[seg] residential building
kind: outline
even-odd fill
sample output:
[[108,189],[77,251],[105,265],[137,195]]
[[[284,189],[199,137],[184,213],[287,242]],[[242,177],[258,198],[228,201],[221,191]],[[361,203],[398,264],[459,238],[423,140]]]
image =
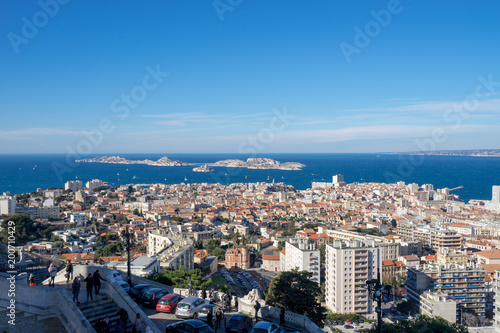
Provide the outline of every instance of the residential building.
[[250,253],[246,247],[239,248],[227,249],[225,256],[225,268],[238,267],[236,268],[246,269],[250,268]]
[[82,181],[76,180],[74,181],[69,181],[65,183],[65,190],[70,190],[74,192],[75,192],[82,189]]
[[285,242],[285,253],[284,271],[288,271],[296,268],[300,271],[305,270],[313,273],[311,279],[319,284],[320,282],[320,251],[316,247],[314,243],[309,243],[308,239],[295,238]]
[[262,255],[262,269],[273,272],[280,272],[280,255]]
[[402,223],[397,226],[397,233],[407,239],[421,241],[424,247],[436,249],[447,247],[449,248],[454,247],[460,247],[461,245],[462,236],[454,231],[444,228],[436,228],[423,224],[418,224],[411,222],[409,223]]
[[436,290],[447,295],[452,299],[457,301],[466,311],[481,316],[485,316],[486,299],[485,280],[486,273],[484,268],[477,264],[458,265],[454,264],[449,264],[445,265],[424,265],[414,268],[408,268],[406,285],[408,296],[415,300],[416,302],[420,302],[420,293],[427,290],[435,291]]
[[380,252],[380,248],[376,247],[375,241],[371,240],[365,240],[363,241],[334,241],[333,244],[326,246],[326,269],[325,298],[326,306],[334,313],[354,313],[366,316],[374,316],[375,312],[374,308],[375,304],[368,296],[368,291],[366,287],[366,281],[377,278],[377,274],[382,270],[382,260]]
[[13,215],[15,214],[16,206],[17,202],[15,197],[8,195],[6,195],[0,198],[0,215]]
[[500,264],[500,250],[496,249],[489,249],[491,250],[482,251],[474,253],[474,255],[479,263],[482,264]]
[[437,292],[425,291],[420,297],[420,313],[427,316],[435,318],[440,317],[446,320],[451,323],[457,323],[457,301],[451,299],[449,295],[443,293]]
[[106,183],[101,180],[97,179],[93,179],[92,181],[88,181],[86,184],[86,188],[90,190],[95,190],[93,189],[98,188],[106,185]]

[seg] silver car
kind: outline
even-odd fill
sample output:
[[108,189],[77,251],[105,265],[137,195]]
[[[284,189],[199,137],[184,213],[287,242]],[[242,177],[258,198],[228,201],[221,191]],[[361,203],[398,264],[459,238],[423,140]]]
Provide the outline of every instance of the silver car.
[[209,304],[209,302],[198,297],[185,297],[182,301],[178,303],[175,313],[176,317],[181,318],[192,318],[196,319],[198,317],[198,313],[201,307],[206,304]]

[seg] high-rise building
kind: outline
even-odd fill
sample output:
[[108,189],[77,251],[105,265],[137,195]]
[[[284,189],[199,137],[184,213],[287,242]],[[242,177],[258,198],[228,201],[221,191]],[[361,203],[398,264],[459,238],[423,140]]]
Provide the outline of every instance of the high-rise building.
[[486,203],[486,208],[493,211],[500,212],[500,186],[498,185],[494,185],[496,186],[492,186],[492,200],[487,202]]
[[368,296],[368,291],[366,287],[366,281],[377,278],[378,272],[382,270],[382,260],[380,250],[373,240],[354,240],[352,241],[334,241],[333,244],[326,246],[326,269],[325,298],[326,306],[334,313],[354,313],[366,316],[375,316],[375,303]]
[[14,196],[6,195],[2,196],[4,197],[0,197],[0,215],[14,215],[15,213],[16,206],[17,202]]
[[471,264],[422,265],[415,268],[408,268],[406,286],[408,296],[420,304],[422,292],[427,290],[434,291],[447,295],[451,299],[456,301],[458,305],[465,312],[473,313],[480,316],[485,316],[486,298],[485,280],[486,272],[479,264]]
[[88,181],[86,184],[86,188],[88,188],[90,190],[94,190],[96,188],[101,187],[106,185],[102,180],[96,179],[91,180],[93,181]]
[[319,284],[320,282],[320,251],[316,247],[314,243],[309,243],[307,239],[298,239],[292,239],[286,242],[285,247],[285,253],[284,264],[282,268],[283,271],[288,271],[296,268],[300,271],[305,270],[313,273],[312,277],[311,279]]
[[82,189],[82,181],[76,180],[74,181],[69,181],[65,183],[65,190],[70,190],[74,192],[75,192]]

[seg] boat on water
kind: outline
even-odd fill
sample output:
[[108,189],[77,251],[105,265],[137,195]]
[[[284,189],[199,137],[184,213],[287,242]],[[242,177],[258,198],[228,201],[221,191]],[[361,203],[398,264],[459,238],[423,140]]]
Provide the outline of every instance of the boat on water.
[[136,176],[133,176],[133,179],[136,179]]
[[184,181],[187,181],[187,177],[186,178],[185,176]]
[[206,164],[202,165],[203,166],[193,168],[193,171],[196,172],[210,172],[214,171],[214,169],[210,167]]

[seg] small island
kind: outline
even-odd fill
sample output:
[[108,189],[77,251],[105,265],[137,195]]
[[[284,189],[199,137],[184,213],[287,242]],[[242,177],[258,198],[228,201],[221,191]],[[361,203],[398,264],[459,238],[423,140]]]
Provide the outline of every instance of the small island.
[[211,167],[210,167],[206,164],[202,165],[203,166],[193,168],[193,171],[196,172],[211,172],[215,170]]
[[229,159],[216,162],[214,166],[229,167],[245,168],[252,169],[268,169],[291,170],[301,170],[306,165],[296,162],[289,162],[281,163],[278,161],[268,158],[248,158],[246,162],[242,160],[236,159]]
[[189,163],[177,160],[172,159],[168,157],[163,157],[156,161],[148,160],[150,159],[142,160],[129,160],[119,156],[102,156],[104,157],[88,158],[86,159],[76,160],[77,163],[81,162],[88,163],[96,163],[119,164],[143,164],[153,166],[185,166],[189,165]]

